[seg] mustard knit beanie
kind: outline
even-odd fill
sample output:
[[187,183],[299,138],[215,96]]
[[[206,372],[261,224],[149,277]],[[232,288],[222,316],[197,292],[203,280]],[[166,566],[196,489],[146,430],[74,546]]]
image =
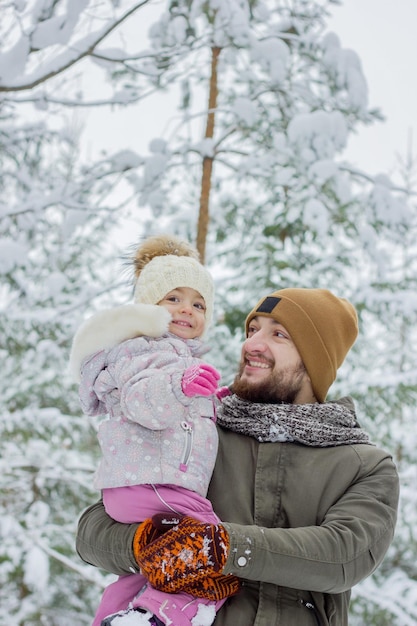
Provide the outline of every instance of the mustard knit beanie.
[[287,288],[275,292],[261,299],[248,316],[246,320],[246,334],[250,322],[254,317],[263,316],[271,318],[283,325],[290,335],[300,355],[309,376],[315,396],[319,402],[324,402],[329,388],[336,378],[336,373],[356,339],[358,332],[358,321],[356,311],[352,304],[345,299],[337,297],[328,290],[320,289]]
[[207,328],[211,322],[213,314],[214,284],[211,275],[199,261],[199,256],[197,250],[187,242],[170,235],[161,235],[148,238],[143,243],[136,251],[133,260],[135,275],[135,290],[134,299],[135,303],[158,304],[168,292],[180,287],[188,287],[197,291],[204,299],[206,307],[205,316]]

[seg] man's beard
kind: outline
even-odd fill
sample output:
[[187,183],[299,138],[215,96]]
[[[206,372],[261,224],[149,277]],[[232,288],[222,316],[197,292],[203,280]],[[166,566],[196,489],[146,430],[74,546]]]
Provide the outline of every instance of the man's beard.
[[241,398],[252,402],[263,403],[272,403],[277,404],[281,403],[292,404],[301,390],[303,378],[306,371],[302,361],[297,366],[276,371],[272,369],[270,375],[262,381],[256,382],[252,382],[247,379],[243,380],[241,378],[245,364],[241,363],[238,373],[232,385],[232,391]]

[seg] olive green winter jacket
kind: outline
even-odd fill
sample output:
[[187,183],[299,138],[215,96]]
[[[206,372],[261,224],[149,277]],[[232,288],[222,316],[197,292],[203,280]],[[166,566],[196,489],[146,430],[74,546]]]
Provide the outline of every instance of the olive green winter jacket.
[[[324,448],[314,448],[292,443],[259,443],[253,438],[219,428],[219,452],[209,492],[215,511],[225,523],[231,542],[231,550],[224,572],[238,574],[245,583],[237,596],[229,598],[216,617],[214,626],[346,626],[348,622],[348,607],[351,588],[374,571],[381,562],[393,538],[399,491],[398,475],[390,455],[374,446],[361,444]],[[131,548],[136,525],[121,525],[108,518],[100,501],[81,516],[77,541],[77,549],[82,560],[118,574],[138,571]]]

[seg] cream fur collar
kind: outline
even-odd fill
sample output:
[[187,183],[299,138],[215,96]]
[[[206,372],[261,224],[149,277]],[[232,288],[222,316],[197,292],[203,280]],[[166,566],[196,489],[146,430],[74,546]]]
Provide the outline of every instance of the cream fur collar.
[[169,312],[161,306],[148,304],[130,304],[98,312],[83,323],[75,334],[71,348],[69,366],[71,377],[76,382],[80,382],[80,369],[82,361],[88,356],[100,350],[111,348],[125,340],[140,336],[158,337],[167,332],[171,316]]

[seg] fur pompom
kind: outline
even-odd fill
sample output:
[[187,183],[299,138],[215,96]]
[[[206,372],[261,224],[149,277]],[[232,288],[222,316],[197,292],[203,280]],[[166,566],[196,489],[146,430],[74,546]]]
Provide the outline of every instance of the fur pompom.
[[188,242],[171,235],[158,235],[160,236],[149,237],[136,251],[133,260],[135,279],[137,279],[145,266],[155,257],[169,255],[190,257],[198,261],[200,260],[198,251]]

